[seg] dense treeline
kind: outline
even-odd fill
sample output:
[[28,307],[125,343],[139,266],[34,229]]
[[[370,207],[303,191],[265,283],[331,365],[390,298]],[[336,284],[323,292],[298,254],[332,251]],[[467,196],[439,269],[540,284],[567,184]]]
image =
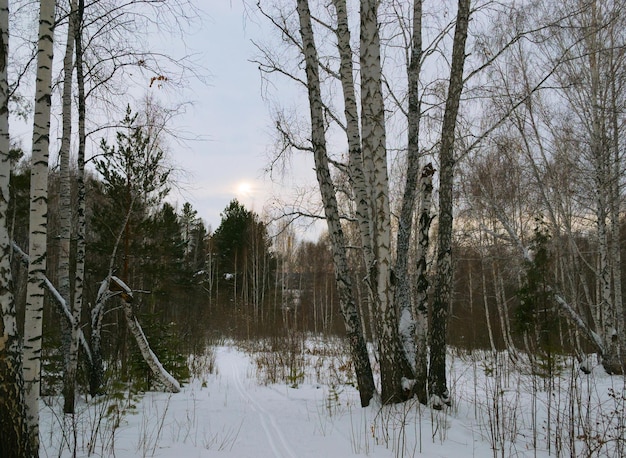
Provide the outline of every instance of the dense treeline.
[[[88,174],[86,180],[87,248],[84,296],[87,306],[80,321],[89,336],[91,313],[97,300],[98,292],[113,257],[114,275],[122,279],[135,293],[133,304],[150,340],[156,343],[163,337],[158,332],[164,326],[172,327],[170,335],[177,337],[168,350],[186,354],[201,350],[209,337],[222,336],[247,338],[262,335],[279,335],[290,329],[337,332],[338,315],[335,289],[327,242],[297,242],[292,236],[283,253],[279,251],[270,237],[266,223],[236,200],[231,201],[224,210],[220,226],[212,233],[188,202],[178,209],[162,200],[167,193],[166,180],[157,198],[136,199],[131,203],[126,197],[133,192],[128,186],[133,177],[113,176],[115,167],[111,163],[115,151],[109,150],[102,160],[103,175]],[[127,331],[122,309],[112,302],[104,316],[103,352],[109,367],[118,366],[126,372],[134,344]],[[24,246],[28,239],[28,197],[30,166],[28,158],[20,160],[11,177],[11,235],[18,246]],[[56,260],[58,256],[59,175],[51,171],[49,183],[48,279],[57,285]],[[57,350],[63,320],[53,297],[48,294],[46,298],[46,321],[45,340],[48,357],[60,357]],[[13,260],[18,312],[22,317],[25,297],[26,268],[16,255]],[[73,206],[77,203],[75,185],[72,191]],[[119,170],[131,171],[130,162]],[[128,212],[130,216],[126,225],[124,217]]]
[[[223,209],[221,225],[212,233],[188,202],[178,209],[160,199],[137,202],[114,262],[116,272],[136,293],[135,307],[153,342],[158,342],[166,328],[181,354],[199,351],[208,339],[215,336],[250,337],[281,334],[289,330],[331,333],[343,333],[328,236],[315,241],[299,241],[291,230],[270,238],[270,227],[235,199]],[[455,257],[454,291],[449,326],[449,343],[457,347],[467,349],[518,349],[540,355],[545,351],[560,354],[592,349],[577,335],[574,327],[544,298],[544,304],[528,306],[539,294],[531,283],[533,272],[541,278],[557,278],[559,274],[556,258],[566,242],[539,232],[534,234],[545,253],[541,267],[524,263],[514,248],[497,241],[478,245],[468,234],[459,237],[453,249]],[[88,246],[85,291],[87,303],[93,305],[113,251],[114,235],[120,231],[124,223],[120,218],[121,191],[93,173],[87,179]],[[28,195],[30,172],[28,158],[17,163],[11,178],[10,231],[17,246],[25,246],[28,239]],[[127,332],[121,309],[114,306],[106,313],[104,349],[107,360],[118,363],[125,372],[135,347]],[[58,173],[50,175],[50,208],[47,277],[56,284],[58,192]],[[60,318],[53,299],[47,296],[45,341],[50,359],[60,337]],[[18,257],[14,257],[13,266],[18,312],[23,310],[27,272]],[[597,248],[592,238],[582,232],[577,239],[578,246],[585,246],[585,266],[595,265]],[[360,282],[355,287],[366,328],[371,335],[371,314]],[[357,278],[365,275],[359,257],[351,257],[351,269]],[[82,323],[88,329],[90,307],[83,312]],[[594,274],[589,268],[585,275],[591,280]]]

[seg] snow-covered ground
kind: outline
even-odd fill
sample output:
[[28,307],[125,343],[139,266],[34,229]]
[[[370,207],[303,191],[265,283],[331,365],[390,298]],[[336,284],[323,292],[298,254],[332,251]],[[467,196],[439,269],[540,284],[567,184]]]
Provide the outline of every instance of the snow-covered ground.
[[197,377],[176,394],[150,392],[140,396],[108,396],[98,402],[82,403],[74,420],[63,419],[57,397],[44,399],[41,411],[41,457],[72,456],[70,444],[76,443],[77,456],[128,457],[148,456],[181,458],[196,457],[398,457],[583,456],[625,456],[624,382],[622,378],[605,376],[598,367],[589,376],[562,364],[559,376],[552,379],[525,374],[504,355],[451,355],[451,383],[454,406],[446,411],[433,411],[413,402],[382,408],[376,404],[364,409],[360,407],[356,388],[341,382],[342,378],[349,378],[348,371],[331,361],[332,357],[307,350],[298,361],[303,372],[293,372],[293,383],[261,384],[280,361],[228,346],[215,347],[215,372]]

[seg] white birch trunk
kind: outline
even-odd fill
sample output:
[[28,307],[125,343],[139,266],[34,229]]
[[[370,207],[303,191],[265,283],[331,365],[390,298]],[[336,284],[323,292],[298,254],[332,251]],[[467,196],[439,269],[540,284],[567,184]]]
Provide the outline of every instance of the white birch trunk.
[[[345,0],[333,0],[337,16],[337,45],[340,58],[340,76],[342,87],[344,103],[344,112],[346,120],[346,131],[348,143],[349,177],[351,186],[355,201],[356,218],[359,230],[365,268],[369,272],[374,261],[374,257],[372,249],[372,225],[373,218],[371,212],[369,188],[367,179],[364,170],[356,92],[354,84],[353,59],[353,53],[350,42],[351,38],[347,9]],[[372,336],[376,341],[375,321],[372,306],[372,296],[369,294],[364,297],[367,307],[361,306],[361,315],[364,316],[363,309],[367,308],[370,319]],[[368,287],[371,291],[372,285],[368,276]]]
[[121,280],[115,276],[111,276],[104,282],[108,289],[107,293],[103,294],[103,297],[108,297],[113,283],[115,291],[120,290],[127,325],[137,344],[141,354],[155,376],[167,391],[174,393],[180,392],[180,383],[163,367],[158,358],[151,349],[147,339],[134,313],[132,302],[133,297],[131,289]]
[[378,0],[362,0],[360,15],[361,113],[362,139],[362,152],[366,169],[370,172],[370,192],[373,222],[372,242],[374,262],[370,268],[369,277],[372,286],[373,302],[375,310],[381,377],[381,399],[383,403],[402,402],[406,397],[401,378],[407,373],[411,373],[410,367],[405,371],[406,360],[399,341],[397,312],[393,303],[391,233],[386,141],[385,112],[382,91],[382,76],[378,16]]
[[348,267],[344,234],[341,225],[335,192],[330,174],[327,155],[322,101],[319,77],[317,50],[315,45],[308,0],[298,0],[297,4],[306,70],[311,122],[311,138],[314,155],[316,174],[322,197],[332,248],[336,282],[340,298],[340,305],[346,328],[352,359],[354,364],[362,407],[368,406],[375,391],[373,376],[359,315],[353,295],[352,284]]
[[[60,316],[65,322],[68,327],[72,324],[73,319],[69,304],[66,303],[64,299],[48,278],[44,276],[44,283],[45,287],[56,303],[59,309]],[[78,326],[77,335],[77,340],[82,347],[88,360],[91,361],[91,352],[81,328]],[[29,264],[29,257],[13,240],[11,243],[13,254],[17,254],[23,264],[27,267]]]
[[494,338],[489,310],[489,303],[488,299],[486,279],[484,262],[483,260],[481,268],[482,287],[483,293],[483,300],[485,311],[485,316],[491,350],[495,354],[497,351]]
[[8,220],[9,186],[11,169],[9,127],[9,88],[7,71],[9,35],[9,9],[7,0],[0,0],[0,7],[0,400],[0,456],[6,457],[24,457],[33,455],[29,438],[28,423],[26,419],[26,411],[22,365],[22,343],[18,330],[12,280],[11,263],[11,245]]
[[511,355],[515,354],[514,344],[511,337],[506,301],[501,275],[500,275],[496,266],[495,260],[491,260],[492,279],[494,290],[494,295],[496,303],[497,312],[500,323],[502,336],[506,349]]
[[601,47],[605,45],[599,42],[600,27],[598,7],[594,1],[590,6],[591,22],[590,26],[591,32],[587,37],[589,50],[588,59],[590,74],[590,92],[591,98],[590,117],[590,146],[595,174],[596,194],[596,211],[599,264],[597,277],[599,298],[600,333],[605,345],[605,352],[602,356],[602,363],[607,373],[622,373],[622,365],[620,360],[619,335],[616,310],[613,300],[613,279],[610,255],[610,230],[608,225],[609,201],[612,191],[611,177],[612,169],[610,165],[611,153],[605,141],[607,107],[604,95],[605,90],[602,86],[601,66],[603,57]]
[[29,254],[30,260],[29,266],[24,331],[24,377],[27,409],[33,450],[39,450],[39,418],[38,405],[40,393],[40,374],[44,288],[44,277],[46,269],[47,207],[47,194],[50,118],[51,76],[53,53],[53,36],[55,1],[40,0],[39,39],[37,59],[37,74],[35,98],[35,110],[33,126],[32,159],[30,202]]

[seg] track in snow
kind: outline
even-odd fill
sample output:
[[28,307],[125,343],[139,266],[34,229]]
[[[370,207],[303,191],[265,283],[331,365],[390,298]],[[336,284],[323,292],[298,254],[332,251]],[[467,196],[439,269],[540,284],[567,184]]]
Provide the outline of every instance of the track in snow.
[[243,400],[249,404],[254,412],[258,415],[270,447],[277,458],[296,458],[297,455],[293,452],[288,442],[285,438],[273,415],[269,412],[246,391],[243,382],[243,375],[234,363],[232,365],[232,374],[234,383],[237,391]]

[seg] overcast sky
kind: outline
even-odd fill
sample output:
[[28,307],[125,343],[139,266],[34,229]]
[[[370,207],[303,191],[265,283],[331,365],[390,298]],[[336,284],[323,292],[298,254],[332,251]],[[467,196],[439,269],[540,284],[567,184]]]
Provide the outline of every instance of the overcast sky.
[[[283,178],[280,185],[262,172],[268,165],[273,141],[272,122],[268,105],[263,99],[261,79],[256,65],[250,61],[257,52],[251,40],[259,41],[267,34],[255,20],[246,19],[241,1],[219,0],[197,0],[206,15],[202,27],[187,40],[191,51],[198,52],[204,65],[210,74],[207,85],[192,81],[192,91],[189,97],[195,104],[177,121],[184,131],[205,137],[205,141],[188,142],[186,147],[174,147],[173,161],[191,175],[186,179],[185,191],[179,202],[189,200],[202,218],[215,229],[219,226],[221,212],[235,196],[248,208],[262,214],[265,207],[273,202],[276,195],[285,200],[306,183],[315,183],[312,158],[300,155],[293,158],[291,173]],[[287,98],[296,96],[294,90],[286,85],[280,94]]]
[[[176,176],[180,189],[174,187],[168,199],[180,209],[185,201],[190,202],[201,218],[214,230],[219,226],[222,212],[235,197],[249,209],[264,217],[267,209],[273,207],[274,215],[281,206],[280,201],[293,202],[304,187],[311,187],[316,183],[312,157],[301,154],[292,157],[287,175],[274,174],[274,180],[264,172],[271,160],[273,139],[273,123],[268,102],[263,100],[261,77],[256,65],[250,61],[258,53],[252,42],[266,40],[269,30],[263,30],[260,19],[251,18],[245,13],[242,0],[192,0],[202,12],[202,22],[183,32],[184,42],[159,30],[148,33],[149,46],[158,43],[153,51],[166,53],[177,59],[192,53],[199,66],[198,72],[208,77],[203,81],[190,78],[188,88],[183,89],[171,87],[167,84],[146,86],[152,74],[138,76],[138,90],[130,89],[129,100],[120,100],[121,111],[128,102],[137,111],[146,92],[156,96],[164,106],[173,105],[183,102],[190,102],[183,114],[176,117],[170,128],[189,140],[179,143],[170,140],[168,148],[173,166],[182,172]],[[32,136],[32,117],[26,122],[14,116],[11,121],[12,139],[29,152]],[[56,166],[60,124],[57,108],[53,108],[50,154],[51,168]],[[283,105],[292,105],[294,100],[305,101],[293,86],[277,80],[273,91],[286,101]],[[54,74],[61,74],[63,50],[56,47]],[[301,234],[308,239],[316,239],[324,225],[318,223],[316,228]],[[99,139],[94,137],[87,151],[88,157],[97,152]],[[34,96],[34,88],[26,88],[22,90],[27,98]],[[59,28],[57,39],[64,43],[63,30]],[[90,116],[103,116],[90,112]],[[104,118],[103,123],[112,121]]]

